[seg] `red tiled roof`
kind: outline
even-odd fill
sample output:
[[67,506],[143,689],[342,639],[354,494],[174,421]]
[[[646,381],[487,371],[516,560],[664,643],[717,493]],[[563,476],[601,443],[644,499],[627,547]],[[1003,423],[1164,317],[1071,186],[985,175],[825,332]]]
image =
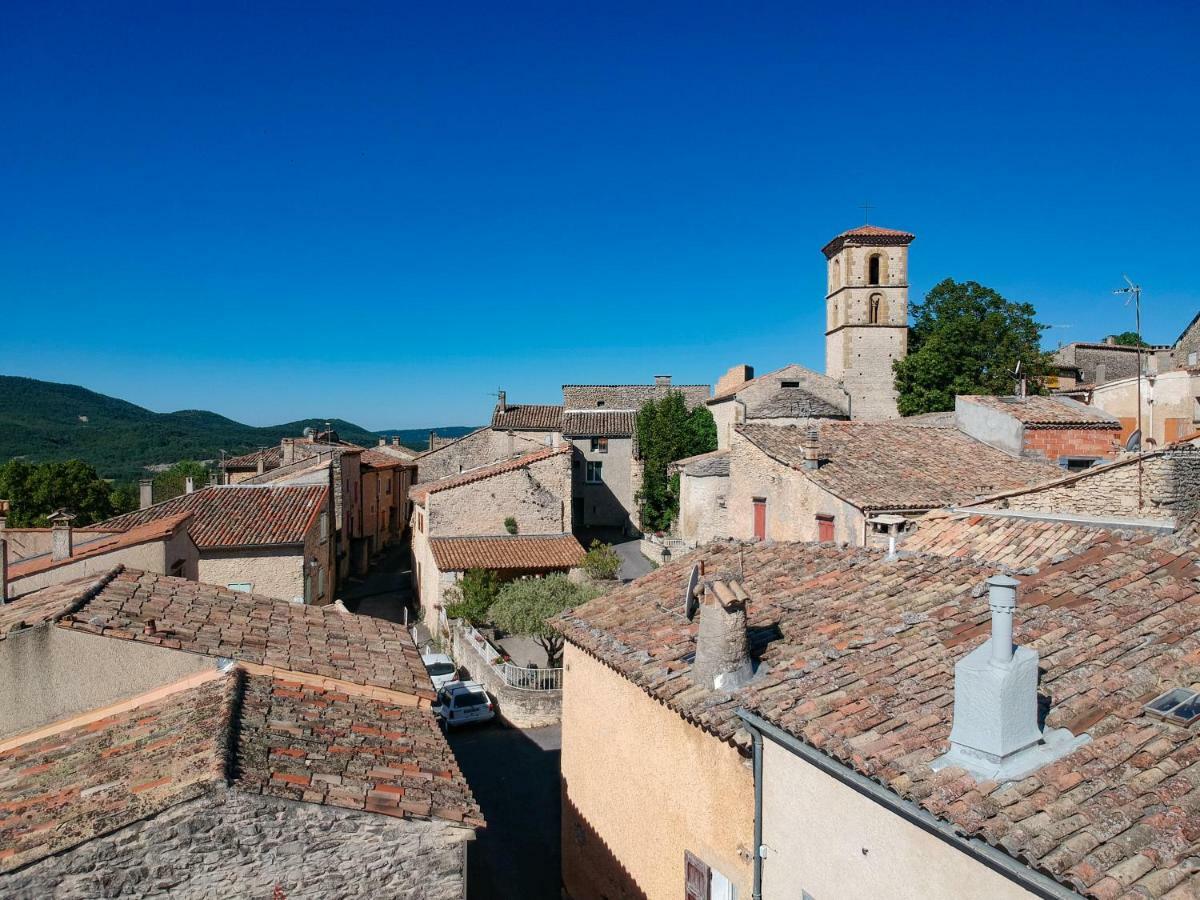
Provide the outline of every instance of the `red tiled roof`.
[[561,431],[563,405],[508,404],[502,411],[498,404],[493,413],[491,428],[495,429],[510,430]]
[[911,243],[916,236],[908,232],[867,224],[843,232],[838,235],[822,248],[822,252],[829,257],[839,251],[843,245],[849,242],[861,244],[875,244],[883,246],[904,245]]
[[559,455],[566,455],[572,453],[572,448],[568,443],[556,447],[544,448],[522,456],[483,466],[437,480],[415,486],[410,492],[410,499],[416,503],[424,503],[430,494],[459,487],[509,472],[518,470]]
[[1036,395],[1024,397],[1011,396],[959,395],[962,401],[990,408],[1010,416],[1030,427],[1057,427],[1120,430],[1121,424],[1115,417],[1097,408],[1083,405],[1061,397]]
[[261,456],[264,463],[264,469],[270,469],[275,468],[282,464],[282,447],[277,445],[238,456],[227,458],[224,462],[224,469],[256,469]]
[[430,538],[429,543],[439,571],[463,571],[473,568],[497,570],[539,570],[573,568],[582,565],[585,552],[578,540],[571,534],[556,535],[519,535]]
[[632,437],[636,429],[637,411],[600,409],[572,411],[565,412],[563,416],[562,431],[564,435],[575,437]]
[[316,485],[262,486],[235,485],[210,487],[176,497],[153,506],[110,519],[91,527],[97,530],[124,531],[164,517],[189,512],[195,516],[188,530],[199,549],[278,544],[301,544],[327,503],[328,487]]
[[92,575],[53,585],[0,605],[0,640],[4,640],[9,634],[56,620],[81,607],[116,575],[115,570],[99,576]]
[[[60,626],[118,638],[361,684],[433,699],[432,686],[411,638],[403,626],[381,619],[341,612],[334,606],[309,606],[167,576],[120,568],[113,577],[59,621]],[[19,602],[41,608],[48,602],[38,592]],[[91,589],[92,581],[73,581],[80,596]],[[59,597],[67,585],[46,589]]]
[[1039,565],[1063,555],[1077,553],[1092,543],[1105,532],[1100,526],[1058,521],[1042,521],[998,515],[986,515],[935,510],[916,520],[916,532],[903,538],[902,548],[906,551],[974,559],[1018,569]]
[[803,469],[803,444],[808,429],[796,426],[739,425],[737,431],[775,461],[802,472],[815,483],[861,509],[927,509],[970,501],[1002,489],[1030,486],[1061,477],[1061,468],[1032,460],[1014,458],[955,429],[904,424],[903,420],[887,422],[852,422],[822,421],[818,427],[821,465],[816,471]]
[[[1200,649],[1200,571],[1195,547],[1168,537],[1127,539],[1103,532],[1081,553],[1054,560],[1021,577],[1015,641],[1040,652],[1040,690],[1052,698],[1046,726],[1092,736],[1092,742],[1016,783],[977,782],[958,768],[933,772],[929,764],[949,747],[955,663],[985,639],[990,625],[983,582],[997,567],[965,559],[914,555],[887,562],[878,551],[800,544],[713,544],[557,618],[556,627],[573,642],[697,726],[749,752],[734,712],[745,707],[929,812],[1092,897],[1159,896],[1190,878],[1193,891],[1200,883],[1190,860],[1200,828],[1200,732],[1146,716],[1141,704],[1165,688],[1195,683]],[[708,572],[738,571],[749,594],[748,619],[761,661],[756,678],[730,695],[695,686],[689,676],[697,626],[681,614],[681,596],[690,568],[702,559]]]
[[55,560],[51,554],[25,558],[9,566],[9,577],[14,580],[47,571],[77,562],[147,543],[166,540],[189,522],[193,515],[189,510],[173,515],[165,516],[121,533],[109,534],[74,545],[72,555],[67,559]]
[[415,461],[378,449],[371,448],[363,451],[360,455],[360,461],[362,465],[377,469],[404,467],[415,467]]
[[280,678],[249,677],[246,681],[239,740],[239,788],[252,792],[399,817],[439,818],[474,826],[484,826],[483,817],[431,710],[415,706],[398,706],[365,697]]

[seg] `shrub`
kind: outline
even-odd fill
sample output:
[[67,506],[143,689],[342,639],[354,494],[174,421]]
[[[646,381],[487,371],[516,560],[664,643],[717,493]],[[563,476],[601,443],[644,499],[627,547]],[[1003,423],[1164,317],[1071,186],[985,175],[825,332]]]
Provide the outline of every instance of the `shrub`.
[[595,538],[586,554],[583,564],[584,570],[593,578],[599,580],[611,580],[616,578],[620,567],[621,561],[619,556],[611,544],[603,543]]
[[447,602],[445,608],[447,616],[462,620],[474,626],[488,622],[489,611],[498,594],[500,586],[495,572],[483,569],[469,569],[460,582],[446,591]]
[[504,521],[504,526],[509,535],[516,535],[518,532],[518,524],[515,517],[509,516]]

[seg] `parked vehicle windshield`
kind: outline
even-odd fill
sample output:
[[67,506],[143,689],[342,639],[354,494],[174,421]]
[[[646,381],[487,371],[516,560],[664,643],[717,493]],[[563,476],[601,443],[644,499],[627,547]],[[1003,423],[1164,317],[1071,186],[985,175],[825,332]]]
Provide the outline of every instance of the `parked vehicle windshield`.
[[444,662],[435,662],[427,665],[427,671],[432,676],[439,676],[452,674],[457,670],[453,664]]
[[487,697],[481,693],[467,693],[459,695],[456,699],[455,704],[457,708],[483,705],[487,703]]

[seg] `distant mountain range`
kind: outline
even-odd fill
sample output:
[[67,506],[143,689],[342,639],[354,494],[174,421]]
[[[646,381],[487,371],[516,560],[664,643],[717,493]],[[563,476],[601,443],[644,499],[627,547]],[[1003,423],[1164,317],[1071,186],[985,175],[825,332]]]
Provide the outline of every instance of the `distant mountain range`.
[[184,459],[218,459],[222,449],[232,456],[279,443],[282,437],[299,436],[307,425],[320,428],[329,420],[341,438],[367,447],[376,444],[379,438],[397,436],[408,448],[426,450],[431,429],[451,438],[474,430],[469,426],[449,426],[426,429],[390,429],[374,433],[344,420],[319,417],[266,427],[249,426],[208,411],[188,410],[158,414],[133,404],[76,386],[11,376],[0,376],[0,464],[18,456],[33,462],[81,459],[91,463],[105,477],[128,481],[141,476],[147,466],[173,463]]

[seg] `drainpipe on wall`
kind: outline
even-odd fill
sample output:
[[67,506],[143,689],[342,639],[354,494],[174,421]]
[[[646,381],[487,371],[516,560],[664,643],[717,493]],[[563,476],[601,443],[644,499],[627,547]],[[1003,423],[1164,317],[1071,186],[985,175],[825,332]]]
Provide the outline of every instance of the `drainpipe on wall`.
[[752,900],[762,900],[762,866],[764,850],[763,843],[762,799],[763,785],[763,749],[761,732],[755,728],[751,728],[753,752],[753,770],[755,802],[754,829],[754,848]]

